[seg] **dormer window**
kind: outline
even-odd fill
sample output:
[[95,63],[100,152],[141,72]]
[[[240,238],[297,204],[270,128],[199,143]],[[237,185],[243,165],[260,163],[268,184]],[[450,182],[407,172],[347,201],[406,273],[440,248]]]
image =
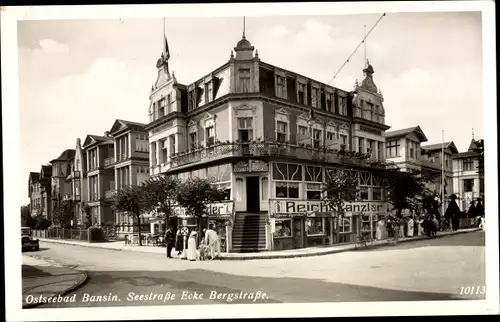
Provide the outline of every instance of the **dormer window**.
[[158,112],[157,119],[158,119],[164,116],[165,114],[166,101],[165,98],[163,98],[159,100],[158,105]]
[[327,92],[328,93],[325,93],[326,111],[331,112],[333,112],[333,96],[332,94]]
[[276,76],[276,96],[280,98],[286,99],[287,98],[286,89],[286,78],[281,76]]
[[239,69],[239,73],[240,89],[242,93],[247,93],[251,91],[250,88],[250,69]]
[[211,81],[205,84],[206,89],[205,94],[206,92],[206,96],[205,99],[207,103],[212,101],[213,99],[213,82]]
[[297,101],[300,105],[301,104],[305,105],[306,84],[298,83]]

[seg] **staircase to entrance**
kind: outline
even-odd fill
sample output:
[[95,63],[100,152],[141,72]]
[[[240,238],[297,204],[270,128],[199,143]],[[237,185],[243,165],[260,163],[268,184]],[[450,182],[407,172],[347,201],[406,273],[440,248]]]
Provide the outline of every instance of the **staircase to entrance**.
[[237,213],[236,214],[232,232],[232,248],[231,252],[242,253],[266,251],[266,218],[267,214],[251,213]]

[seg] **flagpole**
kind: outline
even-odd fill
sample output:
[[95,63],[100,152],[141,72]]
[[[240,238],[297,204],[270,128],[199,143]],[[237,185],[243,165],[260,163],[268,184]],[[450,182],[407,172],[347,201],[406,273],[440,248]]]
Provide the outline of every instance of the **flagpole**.
[[166,40],[165,24],[165,17],[163,17],[162,36],[163,36],[162,41],[164,45],[163,48],[164,46],[163,50],[163,53],[166,54],[166,43],[165,38]]
[[442,216],[444,216],[444,209],[445,205],[444,200],[445,200],[444,189],[444,181],[445,183],[444,176],[444,129],[442,129],[442,135],[441,154],[442,152],[441,161],[441,186],[442,206]]

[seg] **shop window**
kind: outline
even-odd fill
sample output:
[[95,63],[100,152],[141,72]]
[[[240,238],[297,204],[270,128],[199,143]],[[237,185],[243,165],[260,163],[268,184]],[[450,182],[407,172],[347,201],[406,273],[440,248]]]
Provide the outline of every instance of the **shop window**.
[[352,231],[352,217],[348,217],[350,218],[345,218],[339,219],[339,224],[338,229],[340,233],[351,233]]
[[297,164],[275,163],[273,163],[273,179],[276,180],[298,181],[302,181],[302,166]]
[[292,224],[290,219],[287,220],[275,220],[275,233],[274,237],[279,237],[277,238],[284,237],[291,237]]
[[299,184],[295,182],[279,182],[279,181],[275,183],[276,188],[275,193],[276,191],[276,197],[279,198],[299,198]]
[[308,236],[317,235],[323,235],[324,233],[323,217],[314,217],[312,218],[307,218],[306,221],[306,232]]

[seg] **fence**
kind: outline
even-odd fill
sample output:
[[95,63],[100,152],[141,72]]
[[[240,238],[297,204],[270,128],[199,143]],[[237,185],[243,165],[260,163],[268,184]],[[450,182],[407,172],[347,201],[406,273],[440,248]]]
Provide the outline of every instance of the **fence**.
[[46,230],[33,230],[33,236],[39,238],[57,239],[76,240],[85,241],[89,241],[89,231],[85,229],[68,229],[52,227]]

